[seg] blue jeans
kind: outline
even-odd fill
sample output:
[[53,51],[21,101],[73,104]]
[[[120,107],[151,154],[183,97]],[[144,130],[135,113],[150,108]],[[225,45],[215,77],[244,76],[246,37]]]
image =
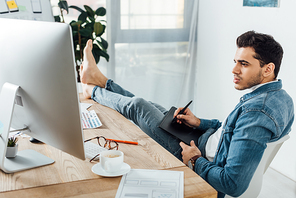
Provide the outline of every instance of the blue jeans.
[[162,129],[158,127],[161,121],[167,112],[165,108],[157,104],[147,101],[142,98],[135,97],[135,95],[124,89],[110,79],[106,82],[106,88],[101,88],[97,86],[93,89],[92,96],[91,98],[98,103],[111,108],[117,111],[121,114],[128,119],[133,121],[137,125],[148,135],[152,138],[158,143],[180,160],[182,161],[182,157],[181,153],[182,149],[179,144],[180,140]]

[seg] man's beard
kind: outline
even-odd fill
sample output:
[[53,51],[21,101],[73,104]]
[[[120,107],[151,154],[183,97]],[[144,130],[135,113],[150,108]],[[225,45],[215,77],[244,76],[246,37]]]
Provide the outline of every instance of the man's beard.
[[[262,81],[262,71],[260,70],[258,74],[250,79],[250,80],[245,87],[241,87],[241,88],[239,87],[235,89],[239,90],[243,90],[248,89],[252,87],[261,83]],[[241,77],[237,76],[239,79],[243,79]]]

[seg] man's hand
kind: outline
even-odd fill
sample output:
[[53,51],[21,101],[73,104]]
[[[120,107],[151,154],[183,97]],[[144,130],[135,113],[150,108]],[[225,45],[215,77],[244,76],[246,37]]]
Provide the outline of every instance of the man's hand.
[[200,125],[200,121],[199,118],[198,118],[191,112],[189,108],[187,108],[184,112],[184,114],[182,114],[178,115],[178,113],[184,108],[179,108],[175,111],[174,116],[174,117],[177,116],[177,120],[176,122],[180,124],[183,123],[190,127],[198,127]]
[[184,163],[187,165],[188,165],[188,161],[193,157],[197,155],[201,155],[201,152],[200,151],[195,144],[193,140],[191,140],[190,145],[191,146],[189,146],[182,142],[180,142],[180,146],[182,147],[183,151],[181,152],[182,156],[183,162]]

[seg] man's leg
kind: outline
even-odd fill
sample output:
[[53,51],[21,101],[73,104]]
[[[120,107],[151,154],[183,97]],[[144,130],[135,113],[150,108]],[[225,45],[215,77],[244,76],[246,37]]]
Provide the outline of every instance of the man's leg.
[[99,70],[96,64],[92,55],[91,49],[92,43],[88,42],[86,47],[84,50],[84,62],[81,68],[81,80],[83,89],[83,93],[86,98],[91,98],[95,101],[101,104],[109,107],[116,110],[127,118],[131,120],[136,124],[147,134],[170,152],[181,160],[181,148],[179,145],[180,140],[163,130],[158,127],[159,123],[163,119],[165,110],[164,108],[151,102],[149,102],[141,98],[137,98],[131,93],[125,90],[111,80],[108,80]]
[[[92,91],[95,86],[96,85],[102,88],[105,88],[110,91],[123,95],[123,96],[134,97],[134,94],[124,89],[119,85],[113,82],[111,79],[107,79],[100,71],[95,63],[95,61],[91,51],[92,49],[92,43],[90,39],[87,43],[86,47],[84,49],[84,63],[81,67],[81,81],[85,91],[84,96],[87,98],[91,98]],[[168,112],[165,108],[158,104],[151,102],[149,102],[157,108],[163,113],[165,114]],[[83,70],[83,65],[85,65],[85,67]],[[86,86],[87,84],[91,86]]]
[[137,125],[148,135],[166,149],[181,160],[181,148],[179,145],[180,140],[158,127],[160,123],[164,116],[162,112],[152,104],[142,98],[134,97],[129,97],[118,94],[96,86],[93,91],[92,99],[97,102],[105,106],[107,106],[117,111],[122,114],[126,118],[131,120]]

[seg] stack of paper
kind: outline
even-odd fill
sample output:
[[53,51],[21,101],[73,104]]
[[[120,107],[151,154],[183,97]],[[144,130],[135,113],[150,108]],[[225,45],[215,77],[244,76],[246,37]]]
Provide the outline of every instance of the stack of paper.
[[129,173],[125,174],[122,178],[115,198],[184,198],[184,173],[181,171],[154,170],[139,169],[132,169]]

